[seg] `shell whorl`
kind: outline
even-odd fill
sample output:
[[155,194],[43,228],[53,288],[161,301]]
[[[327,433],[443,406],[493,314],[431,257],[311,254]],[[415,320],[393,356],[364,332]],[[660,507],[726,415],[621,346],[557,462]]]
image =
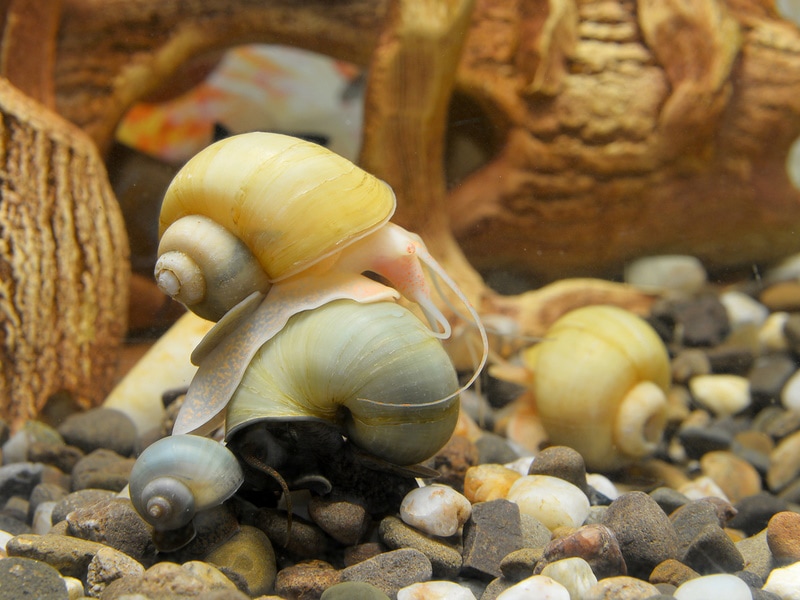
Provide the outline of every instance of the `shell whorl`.
[[284,279],[326,258],[342,248],[374,231],[388,221],[395,209],[394,193],[387,184],[359,168],[346,159],[316,144],[280,134],[254,132],[230,137],[213,144],[196,155],[178,172],[167,190],[161,209],[159,228],[162,236],[173,223],[188,215],[201,215],[209,218],[241,240],[259,262],[270,281]]
[[339,300],[292,317],[282,331],[262,346],[251,362],[227,409],[226,424],[228,438],[248,424],[268,420],[282,421],[316,419],[335,424],[360,448],[389,462],[400,465],[415,464],[430,457],[446,443],[454,429],[458,414],[458,384],[455,370],[440,342],[416,316],[402,306],[389,302],[362,304],[347,300]]
[[158,530],[176,529],[188,523],[195,513],[220,504],[234,494],[245,478],[236,457],[224,446],[211,439],[190,435],[164,437],[145,449],[136,461],[130,475],[129,488],[131,500],[138,513]]

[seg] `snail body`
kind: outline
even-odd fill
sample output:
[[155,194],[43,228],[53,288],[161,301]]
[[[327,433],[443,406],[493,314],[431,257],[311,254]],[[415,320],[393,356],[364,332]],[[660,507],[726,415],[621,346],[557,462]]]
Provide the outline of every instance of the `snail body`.
[[588,468],[598,470],[614,469],[652,453],[660,440],[666,423],[667,393],[670,382],[670,366],[667,350],[655,331],[641,318],[625,310],[611,306],[588,306],[569,312],[554,323],[545,335],[544,340],[524,353],[524,361],[532,376],[530,386],[538,414],[552,444],[570,446],[581,453]]

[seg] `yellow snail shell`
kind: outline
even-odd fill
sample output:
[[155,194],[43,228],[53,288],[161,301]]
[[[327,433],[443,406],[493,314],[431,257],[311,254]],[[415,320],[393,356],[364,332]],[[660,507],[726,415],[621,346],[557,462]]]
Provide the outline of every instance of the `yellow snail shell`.
[[398,465],[411,465],[427,459],[445,444],[454,430],[458,416],[458,382],[454,368],[441,343],[420,320],[404,307],[391,302],[362,304],[349,300],[339,300],[293,316],[282,330],[260,348],[250,363],[227,408],[226,427],[228,437],[250,424],[262,421],[320,420],[337,425],[353,443],[374,456]]
[[[161,240],[155,278],[165,291],[205,318],[217,320],[234,305],[254,291],[266,292],[270,283],[287,278],[321,261],[384,225],[395,211],[395,196],[389,186],[342,157],[318,145],[281,134],[255,132],[231,137],[212,144],[192,158],[176,175],[165,194],[160,213],[159,230]],[[245,288],[239,284],[249,276],[238,273],[244,269],[264,271]],[[222,298],[208,298],[222,291]],[[227,242],[221,240],[226,235],[231,236]],[[186,217],[190,223],[181,225]]]
[[553,324],[542,341],[524,354],[525,363],[532,373],[531,387],[539,416],[552,444],[571,446],[581,453],[589,469],[600,470],[613,469],[652,453],[661,439],[666,422],[667,393],[670,382],[670,365],[667,350],[655,331],[642,319],[632,313],[613,306],[588,306],[569,312]]

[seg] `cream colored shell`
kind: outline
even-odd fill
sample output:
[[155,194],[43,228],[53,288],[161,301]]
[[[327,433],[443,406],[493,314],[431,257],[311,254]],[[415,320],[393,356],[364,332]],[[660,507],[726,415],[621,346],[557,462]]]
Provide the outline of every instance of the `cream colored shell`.
[[389,186],[342,157],[318,145],[281,134],[255,132],[235,136],[216,142],[196,155],[180,170],[167,190],[161,209],[159,227],[161,236],[171,224],[188,215],[202,215],[210,218],[240,239],[257,258],[270,280],[275,281],[288,277],[321,260],[385,224],[395,211],[395,196]]
[[662,435],[666,419],[666,393],[670,384],[670,365],[667,350],[655,331],[641,318],[620,308],[609,306],[589,306],[569,312],[554,323],[541,342],[525,352],[525,362],[533,375],[532,389],[538,412],[551,443],[569,446],[581,452],[588,469],[597,470],[613,469],[653,452]]

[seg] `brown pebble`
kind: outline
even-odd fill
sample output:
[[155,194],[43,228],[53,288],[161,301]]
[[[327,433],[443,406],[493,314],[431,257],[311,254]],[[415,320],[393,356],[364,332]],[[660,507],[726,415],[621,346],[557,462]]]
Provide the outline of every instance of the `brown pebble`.
[[773,312],[782,311],[791,312],[800,310],[800,284],[793,281],[777,282],[763,290],[759,296],[759,301],[766,306]]
[[378,555],[386,551],[386,548],[378,542],[367,542],[345,548],[343,552],[343,561],[345,567],[353,565]]
[[73,468],[72,475],[72,490],[90,489],[104,489],[119,492],[127,485],[131,470],[135,462],[134,458],[126,458],[110,450],[98,449],[80,459]]
[[660,594],[657,588],[648,582],[628,576],[617,576],[600,580],[590,588],[585,596],[586,600],[639,600]]
[[731,502],[734,503],[745,497],[753,495],[762,491],[761,476],[751,464],[728,451],[712,451],[704,454],[700,460],[700,466],[703,473],[716,482]]
[[275,590],[279,595],[296,600],[316,600],[328,588],[341,582],[341,573],[330,564],[321,560],[312,560],[287,567],[278,572],[275,582]]
[[245,592],[252,596],[264,595],[273,586],[276,576],[276,563],[275,554],[269,539],[261,530],[251,526],[242,526],[240,530],[228,540],[204,557],[206,561],[216,566],[226,574],[231,573],[241,578],[246,586]]
[[800,561],[800,514],[788,511],[782,511],[772,516],[768,522],[767,531],[767,543],[775,559],[783,563],[788,563]]
[[627,567],[615,535],[611,529],[601,524],[592,524],[580,527],[574,532],[564,537],[552,540],[544,549],[542,559],[537,566],[535,572],[539,573],[548,564],[565,558],[580,557],[587,562],[598,579],[627,574]]
[[582,492],[587,493],[588,487],[586,477],[586,467],[582,455],[574,449],[564,446],[551,446],[538,453],[529,468],[528,475],[547,475],[560,478],[578,487]]
[[78,508],[67,515],[68,535],[105,544],[130,556],[139,561],[154,557],[155,551],[152,539],[152,528],[137,514],[129,498],[114,498],[100,501],[89,507]]
[[371,523],[371,518],[363,504],[346,500],[325,498],[318,496],[313,496],[308,504],[308,511],[311,518],[320,528],[337,541],[344,545],[352,545],[361,541]]
[[649,582],[655,585],[662,583],[678,586],[689,580],[701,576],[697,572],[675,559],[668,559],[656,565],[649,577]]

